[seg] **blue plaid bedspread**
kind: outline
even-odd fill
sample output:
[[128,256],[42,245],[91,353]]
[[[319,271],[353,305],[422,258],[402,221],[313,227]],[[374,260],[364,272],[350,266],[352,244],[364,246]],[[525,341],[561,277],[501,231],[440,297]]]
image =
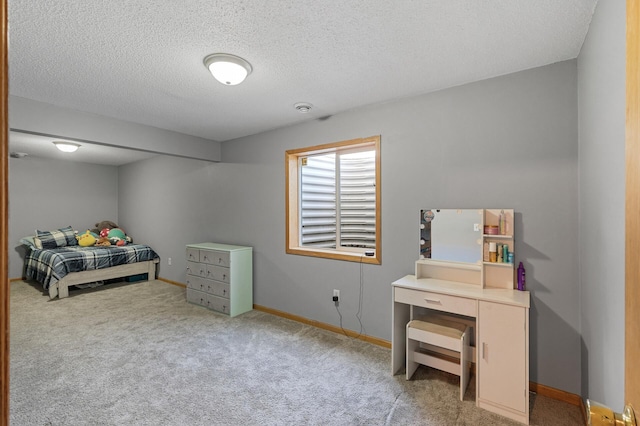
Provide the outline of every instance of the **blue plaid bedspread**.
[[69,273],[82,271],[108,268],[113,266],[153,260],[159,257],[149,246],[137,244],[132,244],[124,246],[90,247],[70,246],[51,249],[33,250],[28,253],[25,259],[25,278],[35,280],[43,285],[44,290],[48,290],[49,286],[56,283]]

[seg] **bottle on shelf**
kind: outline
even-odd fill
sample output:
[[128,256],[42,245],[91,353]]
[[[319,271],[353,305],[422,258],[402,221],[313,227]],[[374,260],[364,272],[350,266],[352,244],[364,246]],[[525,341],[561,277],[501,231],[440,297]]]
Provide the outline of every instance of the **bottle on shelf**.
[[497,262],[497,247],[495,242],[490,242],[489,245],[489,252],[490,256],[489,261],[492,262]]
[[521,291],[525,291],[526,290],[525,269],[522,262],[520,262],[517,271],[517,289]]
[[505,210],[501,210],[499,217],[499,234],[502,235],[506,235],[506,215],[504,211]]

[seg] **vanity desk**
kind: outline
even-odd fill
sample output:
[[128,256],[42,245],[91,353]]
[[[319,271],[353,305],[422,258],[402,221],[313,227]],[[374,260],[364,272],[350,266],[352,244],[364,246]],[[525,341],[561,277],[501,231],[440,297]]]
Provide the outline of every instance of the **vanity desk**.
[[[392,374],[397,374],[405,368],[407,350],[406,339],[406,324],[422,313],[435,313],[473,327],[472,340],[467,357],[475,364],[476,406],[529,425],[529,320],[530,292],[514,290],[514,265],[495,265],[482,259],[482,249],[487,238],[494,240],[494,236],[483,235],[481,230],[477,233],[473,243],[480,254],[480,260],[474,263],[426,258],[415,261],[415,275],[408,275],[392,283]],[[486,229],[482,226],[495,220],[495,210],[480,210],[472,229]],[[513,238],[511,234],[498,236],[513,250]],[[438,257],[438,242],[431,241],[430,253]],[[426,344],[422,349],[427,353],[439,352],[452,356]],[[508,212],[510,225],[513,230],[513,210],[497,210],[497,212]],[[433,224],[437,223],[437,214]]]

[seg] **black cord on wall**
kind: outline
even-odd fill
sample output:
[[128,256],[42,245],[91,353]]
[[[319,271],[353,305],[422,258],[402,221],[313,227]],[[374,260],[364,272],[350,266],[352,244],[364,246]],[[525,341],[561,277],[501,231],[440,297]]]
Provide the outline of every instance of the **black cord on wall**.
[[[364,255],[361,255],[360,260],[360,268],[359,293],[358,310],[356,316],[360,325],[360,330],[358,335],[352,338],[357,339],[365,332],[365,329],[361,318],[363,310],[364,281],[364,277],[363,262]],[[347,332],[343,327],[343,318],[341,313],[339,309],[338,302],[335,305],[337,311],[339,315],[339,321],[340,327],[345,335],[345,336],[350,337]]]

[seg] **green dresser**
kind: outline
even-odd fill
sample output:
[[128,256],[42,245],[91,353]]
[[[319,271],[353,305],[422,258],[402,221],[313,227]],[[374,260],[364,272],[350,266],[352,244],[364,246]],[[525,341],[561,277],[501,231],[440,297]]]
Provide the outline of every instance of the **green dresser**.
[[233,317],[253,309],[252,247],[239,246],[215,243],[201,243],[186,245],[187,283],[187,301]]

